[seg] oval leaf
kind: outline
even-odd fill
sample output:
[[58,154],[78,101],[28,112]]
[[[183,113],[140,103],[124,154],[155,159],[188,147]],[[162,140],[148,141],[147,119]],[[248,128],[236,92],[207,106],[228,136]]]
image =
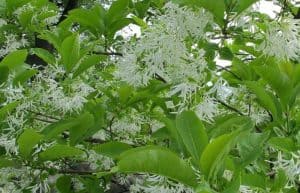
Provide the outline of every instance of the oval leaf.
[[121,155],[120,160],[117,164],[119,171],[128,173],[135,172],[146,172],[160,175],[165,176],[182,183],[192,187],[196,187],[197,183],[196,176],[192,168],[183,160],[179,158],[176,154],[165,148],[160,147],[156,146],[146,146],[130,150],[125,152]]
[[185,111],[176,117],[176,126],[179,133],[184,143],[184,144],[189,152],[193,157],[195,160],[199,160],[202,153],[204,149],[208,143],[208,138],[204,126],[200,120],[197,116],[193,111]]
[[39,155],[41,160],[57,160],[63,158],[76,157],[80,156],[84,154],[84,151],[81,150],[74,147],[71,147],[67,145],[63,145],[57,144],[58,145],[53,145],[53,146],[47,149]]

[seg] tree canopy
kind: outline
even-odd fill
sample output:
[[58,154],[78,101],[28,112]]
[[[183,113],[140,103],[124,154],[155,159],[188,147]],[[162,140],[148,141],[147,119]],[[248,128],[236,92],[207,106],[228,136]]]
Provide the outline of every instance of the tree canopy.
[[280,9],[273,17],[258,10],[260,0],[14,0],[0,0],[0,192],[7,193],[245,193],[297,193],[300,189],[300,12],[299,2],[292,0],[273,0],[273,4]]

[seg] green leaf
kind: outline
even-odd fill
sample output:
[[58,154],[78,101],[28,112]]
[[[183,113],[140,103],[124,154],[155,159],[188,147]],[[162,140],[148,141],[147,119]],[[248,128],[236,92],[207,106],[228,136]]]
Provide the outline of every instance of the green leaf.
[[258,173],[253,174],[249,173],[244,173],[243,171],[242,176],[242,182],[241,184],[252,187],[258,187],[264,189],[266,188],[266,179],[265,174],[256,174]]
[[193,157],[197,162],[199,160],[204,149],[208,143],[208,139],[206,131],[204,126],[200,120],[197,116],[193,111],[185,111],[183,112],[177,116],[176,121],[176,126],[179,133],[182,139],[184,144],[189,152]]
[[232,60],[234,56],[230,49],[227,47],[222,47],[222,49],[221,47],[219,51],[220,57],[221,59],[228,60]]
[[122,85],[117,91],[119,96],[119,99],[122,104],[126,103],[131,95],[132,95],[133,91],[133,87],[129,85],[125,84],[126,85]]
[[268,65],[260,66],[255,66],[255,68],[254,68],[259,75],[273,88],[279,97],[282,104],[285,109],[289,103],[292,93],[292,82],[289,78],[285,73],[281,72],[276,63],[270,63],[275,61],[269,61]]
[[105,144],[100,144],[92,148],[98,153],[109,157],[110,157],[114,159],[117,159],[121,154],[122,153],[132,148],[133,147],[128,144],[116,141],[110,141],[112,142],[103,143]]
[[241,183],[241,177],[240,172],[230,183],[222,193],[238,193],[241,191],[239,191]]
[[23,65],[26,59],[27,55],[27,51],[25,50],[18,50],[10,53],[1,61],[0,66],[5,66],[9,68],[10,70],[14,70],[18,68],[19,66]]
[[224,24],[224,14],[226,9],[225,4],[223,0],[218,0],[214,1],[210,0],[200,0],[200,2],[199,2],[201,6],[209,11],[215,16],[216,22],[222,25]]
[[279,190],[282,190],[285,186],[287,183],[288,179],[286,175],[284,170],[283,169],[279,169],[276,174],[274,184],[272,188],[272,192],[282,192]]
[[26,129],[19,137],[17,141],[18,147],[19,145],[19,151],[22,156],[26,158],[29,158],[30,155],[34,146],[39,143],[39,141],[44,137],[41,134],[36,132],[35,130],[31,129]]
[[176,154],[165,148],[156,146],[144,146],[146,147],[141,147],[130,150],[125,152],[120,156],[120,160],[117,165],[120,172],[131,173],[142,172],[146,172],[161,175],[182,183],[189,186],[193,187],[197,187],[197,180],[193,170],[185,161],[179,158]]
[[260,157],[263,151],[264,144],[267,139],[269,135],[269,133],[247,133],[246,135],[242,136],[240,136],[239,141],[237,146],[240,154],[239,167],[242,168],[246,167],[246,166],[254,161],[259,157]]
[[76,77],[85,71],[89,68],[99,63],[102,59],[102,57],[98,55],[88,55],[90,56],[86,56],[80,63],[78,67],[75,71],[73,75],[74,79]]
[[61,55],[63,64],[68,73],[69,72],[70,72],[75,65],[76,65],[80,58],[80,46],[78,33],[77,35],[76,33],[64,39],[64,41],[63,41],[59,51]]
[[249,117],[245,116],[239,116],[235,114],[227,114],[227,115],[220,117],[219,117],[215,119],[215,123],[210,127],[212,128],[208,128],[209,134],[210,137],[214,138],[223,134],[229,133],[231,132],[242,125],[243,127],[247,128],[251,128],[253,127],[253,123],[251,119]]
[[282,151],[287,152],[287,153],[292,152],[297,150],[295,142],[290,138],[284,137],[272,137],[268,142],[272,147]]
[[238,14],[242,12],[252,5],[253,4],[259,0],[238,0],[237,3],[236,9],[238,13]]
[[107,12],[106,17],[106,22],[107,26],[109,26],[114,22],[123,18],[127,15],[128,10],[129,0],[116,0],[118,1],[114,1]]
[[4,83],[7,79],[9,75],[9,68],[6,66],[0,66],[0,76],[1,74],[0,79],[0,84]]
[[16,164],[14,160],[7,159],[3,157],[0,157],[0,169],[3,168],[9,167],[10,168],[16,166]]
[[74,145],[84,138],[86,133],[90,127],[91,128],[94,124],[94,119],[93,115],[87,112],[78,116],[74,121],[75,123],[76,121],[76,125],[73,126],[69,129],[70,133],[70,145]]
[[225,134],[218,137],[213,140],[207,145],[202,154],[200,160],[200,166],[201,170],[208,180],[217,175],[215,175],[219,168],[217,167],[221,167],[221,164],[226,156],[229,152],[231,148],[235,141],[235,139],[239,133],[240,132],[234,132],[230,134]]
[[82,156],[84,153],[85,152],[77,148],[68,146],[69,145],[64,145],[56,144],[47,149],[43,152],[39,154],[40,159],[43,160],[52,160],[50,161],[57,160],[62,158],[66,158],[77,157]]
[[281,109],[276,107],[280,106],[275,104],[279,104],[279,102],[275,96],[270,92],[265,89],[265,88],[261,86],[256,82],[252,81],[248,81],[244,83],[256,96],[257,97],[259,102],[266,110],[270,111],[275,121],[276,120],[280,117],[281,117]]
[[25,70],[21,72],[16,75],[13,81],[13,84],[16,85],[22,84],[24,83],[38,72],[36,69],[27,69],[29,70]]
[[39,57],[47,63],[50,64],[55,64],[56,60],[54,56],[48,51],[44,49],[40,48],[31,48],[31,52]]
[[99,5],[97,5],[90,10],[89,10],[82,8],[74,9],[69,12],[69,17],[67,18],[78,23],[82,26],[86,28],[93,33],[96,37],[100,37],[103,33],[105,29],[104,23],[103,18],[104,20],[105,10]]
[[80,177],[80,181],[84,184],[85,190],[86,193],[104,193],[103,186],[100,184],[102,184],[100,179],[96,178],[98,177],[93,176],[89,175],[91,176],[84,177]]
[[69,120],[64,120],[48,125],[42,132],[45,136],[46,140],[47,138],[48,140],[56,137],[60,134],[66,130],[70,129],[72,127],[78,123],[72,119],[67,119]]
[[61,193],[72,193],[72,180],[70,176],[67,176],[66,175],[59,177],[56,181],[56,187],[59,191]]
[[2,120],[6,117],[8,113],[14,110],[20,102],[19,101],[15,101],[13,102],[12,102],[4,106],[5,107],[0,108],[0,119],[2,119]]

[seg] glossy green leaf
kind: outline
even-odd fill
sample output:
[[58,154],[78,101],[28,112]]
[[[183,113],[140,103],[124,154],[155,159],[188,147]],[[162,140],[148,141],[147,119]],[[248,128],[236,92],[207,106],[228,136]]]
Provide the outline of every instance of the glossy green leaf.
[[54,55],[48,51],[44,49],[40,48],[32,48],[31,50],[32,54],[35,54],[36,55],[43,60],[49,64],[55,64],[56,60]]
[[18,50],[13,52],[12,52],[5,57],[0,63],[0,68],[1,66],[5,66],[7,67],[11,70],[13,70],[24,64],[25,61],[28,53],[27,52],[26,50]]
[[269,133],[247,133],[244,135],[239,137],[239,140],[237,144],[237,147],[239,151],[240,155],[239,166],[237,167],[243,168],[254,161],[258,158],[262,156],[264,144],[267,139],[269,135]]
[[203,7],[209,11],[215,16],[216,22],[222,25],[223,25],[224,21],[223,22],[224,18],[225,11],[226,9],[225,4],[223,0],[218,0],[214,1],[210,0],[199,0],[199,4]]
[[281,115],[281,109],[279,108],[277,108],[279,103],[277,99],[271,92],[267,91],[264,87],[260,86],[257,82],[251,81],[253,82],[248,81],[244,83],[256,96],[257,97],[259,102],[266,110],[270,111],[274,119],[277,120]]
[[240,193],[240,192],[239,189],[240,191],[241,179],[241,175],[239,174],[233,179],[232,180],[222,193]]
[[233,131],[242,125],[246,128],[251,128],[253,127],[253,123],[251,119],[249,117],[245,116],[241,116],[234,114],[227,114],[227,115],[220,117],[216,117],[214,124],[211,126],[212,127],[207,129],[210,137],[215,138],[223,134],[229,133]]
[[25,70],[21,72],[16,75],[13,81],[13,84],[17,86],[17,85],[25,83],[25,82],[35,75],[38,71],[34,69],[27,69],[29,70]]
[[70,72],[75,65],[76,65],[80,58],[80,50],[79,35],[75,33],[75,34],[72,35],[68,37],[63,41],[59,51],[61,55],[63,64],[67,71]]
[[209,179],[210,179],[216,176],[217,175],[215,175],[224,160],[225,157],[229,152],[231,148],[235,141],[235,139],[238,134],[238,132],[234,132],[234,133],[222,135],[214,139],[207,145],[202,154],[200,160],[200,166],[201,170],[208,180]]
[[110,157],[114,159],[117,159],[121,154],[122,153],[132,148],[133,147],[128,144],[116,141],[111,141],[106,143],[97,145],[94,147],[93,148],[97,153]]
[[17,143],[19,147],[19,151],[22,156],[26,158],[28,158],[30,155],[32,151],[34,146],[38,144],[43,138],[43,135],[42,135],[34,130],[32,129],[26,129],[19,137],[17,141]]
[[165,148],[156,146],[144,146],[146,147],[141,147],[130,150],[125,152],[120,156],[120,160],[117,165],[120,172],[131,173],[141,172],[145,172],[165,176],[189,186],[196,187],[197,183],[196,175],[191,167],[188,163],[178,157],[176,154]]
[[288,176],[287,178],[285,171],[283,169],[279,169],[276,173],[277,173],[275,177],[274,184],[272,188],[272,191],[275,192],[281,192],[284,188],[286,185],[288,180]]
[[73,75],[74,78],[86,71],[87,69],[97,64],[99,64],[99,63],[102,59],[102,57],[98,55],[88,55],[90,56],[86,56],[80,63],[78,67],[75,71]]
[[61,193],[72,193],[72,181],[71,176],[63,175],[64,176],[60,176],[56,181],[56,187],[59,191]]
[[127,15],[128,6],[129,4],[129,0],[116,0],[118,1],[114,1],[107,12],[106,17],[106,22],[108,25],[109,26],[114,22],[123,18]]
[[68,146],[69,145],[63,145],[57,144],[50,147],[44,151],[39,154],[40,159],[43,160],[51,160],[51,161],[60,159],[65,158],[69,158],[82,156],[84,153],[85,152],[77,148]]
[[287,152],[292,152],[297,150],[295,142],[290,138],[284,137],[273,137],[268,141],[271,146],[279,150]]
[[180,135],[186,148],[195,160],[199,160],[204,149],[208,143],[208,139],[206,131],[204,126],[200,120],[197,116],[193,111],[185,111],[183,112],[177,116],[176,121],[176,125],[178,132]]
[[73,121],[77,123],[69,129],[70,133],[70,144],[73,145],[74,145],[80,141],[80,140],[84,139],[85,135],[89,128],[91,128],[94,124],[94,119],[93,115],[87,112],[85,113],[83,113],[77,117],[75,117],[77,118]]
[[0,76],[1,74],[0,79],[0,84],[4,83],[7,79],[9,75],[9,68],[6,66],[0,66]]
[[286,74],[280,71],[280,70],[276,64],[270,63],[270,64],[263,66],[256,66],[255,69],[258,74],[273,88],[279,97],[282,104],[285,109],[289,103],[292,93],[292,82]]
[[259,0],[238,0],[237,2],[236,9],[238,13],[241,13],[248,8],[253,4]]
[[267,181],[267,177],[266,179],[265,174],[261,174],[255,173],[256,174],[248,173],[243,172],[242,175],[242,184],[250,187],[258,187],[264,189],[266,188]]

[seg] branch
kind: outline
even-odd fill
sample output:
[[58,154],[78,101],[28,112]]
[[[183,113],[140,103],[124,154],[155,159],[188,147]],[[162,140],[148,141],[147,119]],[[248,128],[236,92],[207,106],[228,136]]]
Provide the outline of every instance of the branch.
[[243,79],[236,74],[230,70],[225,67],[218,65],[216,66],[220,68],[220,69],[225,71],[229,73],[239,80],[241,80]]
[[40,116],[51,119],[58,121],[61,120],[59,118],[49,115],[44,114],[39,112],[37,112],[30,110],[26,110],[29,112],[37,115]]
[[218,99],[214,99],[214,100],[222,105],[228,109],[232,111],[237,113],[242,116],[245,116],[242,112],[237,109],[233,107]]
[[92,52],[95,54],[104,55],[111,56],[115,55],[116,56],[121,56],[122,58],[123,54],[122,53],[116,52]]

